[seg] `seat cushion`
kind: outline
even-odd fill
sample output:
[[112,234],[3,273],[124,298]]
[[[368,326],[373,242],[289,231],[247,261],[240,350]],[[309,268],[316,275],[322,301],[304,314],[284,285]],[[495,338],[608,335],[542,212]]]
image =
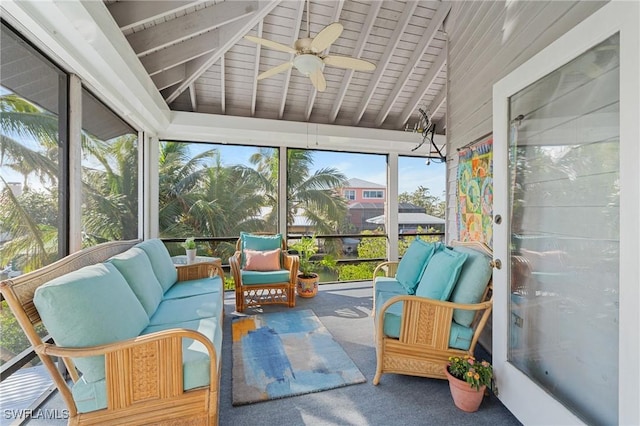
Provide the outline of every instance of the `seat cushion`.
[[160,239],[149,239],[140,243],[135,246],[145,251],[148,256],[157,279],[165,292],[177,281],[177,272],[168,251]]
[[[146,311],[121,273],[110,262],[88,266],[54,279],[37,289],[34,296],[34,303],[48,331],[52,336],[57,345],[65,347],[81,347],[106,344],[135,337],[148,325],[149,321]],[[94,382],[105,378],[104,356],[73,359],[87,382]]]
[[379,292],[392,293],[398,295],[407,295],[406,289],[394,278],[388,277],[379,276],[374,279],[374,300],[377,300]]
[[429,243],[424,241],[417,237],[408,248],[399,263],[395,277],[398,281],[405,289],[408,294],[414,294],[417,286],[423,273],[425,266],[429,261],[439,243]]
[[[480,302],[490,279],[492,275],[492,270],[489,256],[476,250],[467,247],[457,246],[453,250],[467,255],[467,259],[464,264],[457,282],[449,300],[456,303],[474,304]],[[470,326],[475,316],[475,312],[456,309],[453,314],[453,319],[459,324],[463,326]]]
[[211,278],[205,278],[178,282],[171,287],[163,296],[163,300],[174,299],[212,293],[223,293],[223,283],[221,277],[216,276]]
[[266,284],[285,283],[289,282],[290,273],[288,270],[270,271],[263,272],[259,271],[251,271],[241,270],[241,277],[243,285],[255,285]]
[[[242,254],[247,249],[262,251],[272,250],[282,248],[282,234],[266,235],[258,235],[242,232],[240,234],[241,245],[240,249]],[[241,255],[241,267],[244,268],[246,264],[246,259],[244,254]]]
[[[183,339],[182,343],[183,363],[183,388],[187,390],[209,385],[210,369],[210,359],[205,347],[200,342],[196,342],[192,339]],[[222,325],[219,318],[203,318],[198,320],[163,324],[158,326],[150,326],[144,329],[141,334],[144,335],[173,328],[184,328],[200,332],[212,341],[217,355],[217,365],[221,359],[222,333]],[[88,412],[106,408],[107,404],[106,393],[106,383],[104,379],[90,384],[82,379],[73,385],[72,391],[74,400],[80,412]]]
[[124,277],[136,296],[137,296],[149,317],[153,314],[162,299],[163,293],[163,289],[156,277],[149,259],[145,252],[139,248],[134,247],[109,259],[108,262],[112,263]]
[[[390,306],[385,313],[383,323],[383,333],[387,336],[399,339],[402,322],[402,318],[403,302],[397,302]],[[470,346],[473,335],[473,329],[458,324],[454,321],[451,322],[451,331],[449,341],[449,347],[464,350],[468,350]],[[393,293],[381,291],[376,299],[376,317],[383,305],[390,299],[398,295]]]
[[223,308],[222,300],[219,294],[213,293],[209,293],[195,296],[173,299],[166,299],[161,302],[156,311],[149,320],[149,326],[163,325],[164,324],[197,320],[210,317],[221,317]]
[[425,297],[438,300],[448,300],[454,288],[467,257],[466,253],[457,252],[447,247],[442,246],[434,253],[426,267],[415,292],[417,296]]

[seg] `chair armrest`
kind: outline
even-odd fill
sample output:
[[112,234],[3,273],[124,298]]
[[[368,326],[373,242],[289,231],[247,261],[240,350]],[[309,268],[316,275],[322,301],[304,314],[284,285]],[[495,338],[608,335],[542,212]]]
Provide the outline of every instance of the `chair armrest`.
[[397,267],[400,261],[386,261],[377,265],[373,273],[373,280],[377,276],[379,271],[384,271],[384,276],[389,277],[395,277],[397,271]]
[[241,271],[240,263],[241,253],[240,251],[236,251],[233,256],[230,257],[229,260],[230,269],[236,288],[240,288],[242,283],[240,269]]
[[200,262],[187,265],[176,265],[176,269],[178,274],[178,282],[206,278],[212,278],[218,275],[224,282],[224,272],[221,266],[216,262]]
[[290,273],[290,278],[289,283],[297,283],[297,277],[299,265],[299,255],[292,255],[287,253],[283,253],[283,265],[284,269],[287,269]]
[[476,314],[476,319],[472,324],[474,332],[469,351],[473,351],[480,335],[488,319],[492,309],[492,298],[476,304],[465,304],[436,300],[413,295],[398,295],[385,302],[376,316],[376,339],[379,343],[385,336],[383,331],[384,327],[384,316],[389,307],[398,302],[403,302],[402,322],[400,329],[400,342],[404,343],[424,345],[439,350],[448,350],[454,309],[477,311],[480,315]]

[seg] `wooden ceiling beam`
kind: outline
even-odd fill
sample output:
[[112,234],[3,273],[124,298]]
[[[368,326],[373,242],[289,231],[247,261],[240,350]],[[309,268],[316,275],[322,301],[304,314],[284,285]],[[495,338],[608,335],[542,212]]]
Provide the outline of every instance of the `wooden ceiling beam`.
[[417,87],[413,95],[398,119],[396,123],[396,128],[401,128],[415,110],[426,92],[433,83],[444,66],[446,62],[447,52],[443,49],[439,55],[433,63],[431,67],[423,79],[419,87]]
[[[299,1],[296,16],[294,23],[294,30],[289,45],[292,46],[299,37],[300,33],[300,30],[304,8],[306,2],[302,1]],[[293,67],[288,69],[285,73],[283,87],[283,91],[282,95],[279,109],[278,114],[278,119],[282,119],[284,114],[285,105],[290,83],[291,75]],[[291,54],[289,60],[292,61],[294,57],[294,54]]]
[[390,61],[411,18],[418,4],[418,1],[408,1],[405,5],[404,10],[390,38],[386,49],[380,61],[376,64],[376,68],[362,99],[354,115],[352,122],[352,126],[357,126],[361,119]]
[[444,104],[445,99],[446,101],[446,86],[444,86],[432,101],[426,111],[430,114],[430,117],[434,116],[441,109]]
[[[368,38],[377,17],[383,1],[375,1],[371,3],[368,12],[352,55],[354,57],[359,58],[364,50]],[[346,70],[339,90],[329,115],[329,123],[334,123],[343,102],[354,72],[353,70]]]
[[203,9],[195,13],[191,13],[135,33],[128,35],[127,39],[133,49],[139,57],[167,47],[171,45],[233,22],[252,14],[258,9],[258,1],[234,1],[220,3]]
[[186,69],[184,64],[183,64],[162,72],[151,77],[152,80],[156,86],[159,91],[167,88],[177,84],[183,81],[186,75]]
[[[259,70],[261,53],[261,45],[256,43],[256,48],[254,65],[253,78],[251,108],[251,117],[255,117],[255,113],[257,98],[257,94],[258,82],[257,78],[259,74]],[[263,21],[259,21],[257,28],[257,37],[262,38],[263,28]]]
[[170,15],[205,1],[203,0],[187,0],[166,0],[162,1],[123,1],[111,3],[106,5],[109,11],[122,31],[125,31],[140,25],[146,24],[164,16]]
[[379,112],[374,122],[375,127],[380,127],[387,117],[390,111],[407,83],[409,77],[414,71],[438,31],[451,8],[450,2],[443,2],[431,19],[425,31],[403,71],[398,79],[392,91],[387,98],[383,106]]
[[220,78],[221,100],[221,112],[223,115],[226,114],[226,93],[225,70],[225,58],[224,53],[220,58]]
[[195,84],[191,84],[189,87],[189,92],[192,110],[193,112],[197,112],[197,99],[195,87]]
[[276,7],[282,0],[259,1],[259,9],[250,15],[220,28],[220,45],[218,49],[212,52],[199,57],[186,63],[186,76],[184,81],[167,93],[166,103],[171,103],[193,82],[214,64],[252,28]]
[[193,59],[215,50],[219,47],[220,43],[219,28],[209,32],[173,45],[140,58],[141,62],[147,71],[151,76],[180,64],[185,63]]

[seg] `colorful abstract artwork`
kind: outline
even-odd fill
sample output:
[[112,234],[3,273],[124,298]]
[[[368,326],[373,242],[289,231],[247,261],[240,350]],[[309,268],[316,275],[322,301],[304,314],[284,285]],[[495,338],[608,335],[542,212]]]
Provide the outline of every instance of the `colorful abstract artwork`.
[[478,241],[483,242],[492,247],[493,185],[493,166],[492,151],[493,139],[491,138],[459,151],[458,177],[458,219],[459,241]]
[[278,312],[233,318],[232,327],[232,353],[233,357],[232,376],[232,405],[240,405],[320,391],[365,382],[365,378],[355,364],[311,310],[291,310],[284,312]]

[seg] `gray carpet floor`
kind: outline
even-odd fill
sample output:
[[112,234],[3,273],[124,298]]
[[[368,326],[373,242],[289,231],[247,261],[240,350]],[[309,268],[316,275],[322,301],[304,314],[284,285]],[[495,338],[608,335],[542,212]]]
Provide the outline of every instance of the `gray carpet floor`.
[[[341,425],[369,426],[412,425],[520,425],[518,421],[493,394],[485,397],[479,411],[475,413],[465,413],[454,406],[447,381],[391,374],[384,374],[378,386],[371,384],[375,371],[376,359],[373,338],[373,320],[371,316],[372,296],[371,282],[320,285],[318,296],[309,299],[297,298],[295,309],[312,309],[324,325],[345,350],[366,378],[368,382],[315,393],[234,407],[231,398],[232,381],[231,327],[231,317],[235,315],[234,294],[228,291],[225,297],[225,308],[224,337],[222,351],[222,372],[219,422],[221,426],[266,425]],[[65,407],[57,392],[45,404],[43,408],[60,410]],[[248,309],[244,314],[289,310],[281,304],[262,308]],[[66,424],[65,420],[32,419],[28,425],[43,425]]]

